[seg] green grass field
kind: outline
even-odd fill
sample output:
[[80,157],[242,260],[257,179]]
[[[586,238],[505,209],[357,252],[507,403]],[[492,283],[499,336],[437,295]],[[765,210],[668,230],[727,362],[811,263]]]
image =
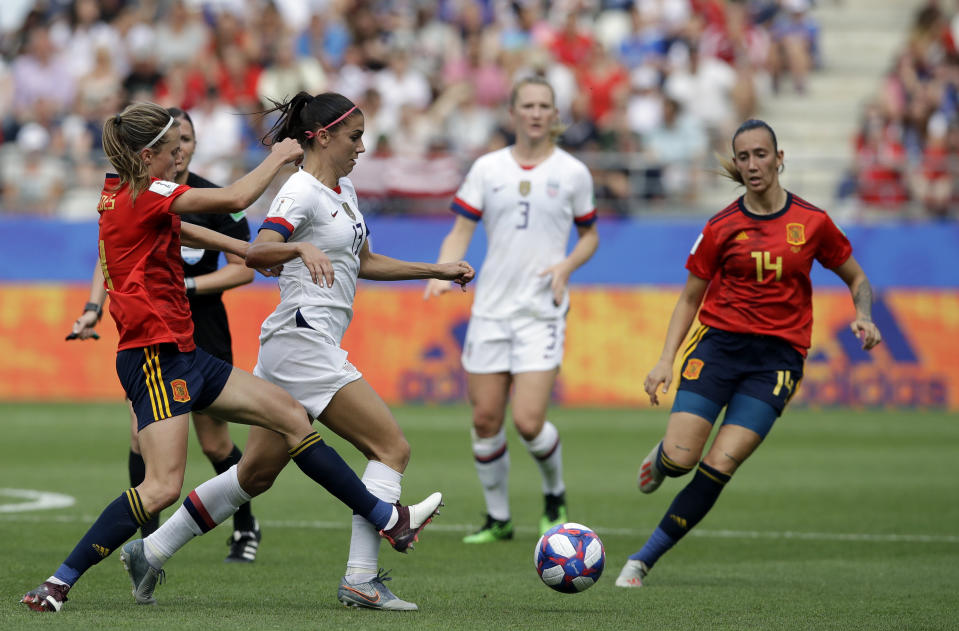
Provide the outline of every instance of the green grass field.
[[[194,541],[167,565],[167,583],[158,588],[159,607],[136,606],[116,553],[82,577],[60,614],[36,614],[17,603],[22,595],[52,573],[102,508],[126,487],[127,419],[123,404],[105,405],[0,405],[0,487],[58,492],[77,498],[73,507],[10,513],[8,506],[24,500],[0,494],[0,542],[0,629],[385,629],[408,628],[437,629],[959,629],[959,479],[956,474],[959,415],[927,412],[789,411],[763,446],[733,479],[709,517],[658,564],[642,590],[623,590],[612,585],[626,557],[641,546],[684,481],[668,480],[654,496],[641,496],[635,488],[636,467],[665,427],[665,412],[555,409],[550,416],[563,434],[570,517],[595,529],[606,545],[607,569],[597,585],[581,595],[559,595],[541,583],[531,564],[541,503],[538,473],[511,429],[513,519],[519,529],[513,542],[467,548],[459,539],[483,520],[481,493],[471,461],[466,407],[405,407],[395,411],[413,447],[413,459],[404,481],[404,500],[416,500],[435,489],[443,490],[447,506],[410,555],[400,555],[383,545],[380,565],[392,569],[396,594],[420,604],[418,613],[387,613],[343,608],[335,598],[349,539],[349,512],[290,466],[269,493],[253,502],[264,533],[259,559],[252,567],[224,563],[228,525]],[[193,441],[184,492],[212,475],[212,470]],[[364,462],[353,449],[336,438],[329,441],[361,472]],[[236,428],[237,442],[242,446],[245,429]]]

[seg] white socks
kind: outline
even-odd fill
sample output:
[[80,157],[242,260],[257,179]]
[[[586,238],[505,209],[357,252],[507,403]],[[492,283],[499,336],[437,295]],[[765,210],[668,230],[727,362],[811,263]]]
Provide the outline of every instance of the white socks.
[[144,551],[150,565],[158,570],[178,550],[194,537],[205,533],[234,514],[239,507],[252,499],[240,486],[237,476],[237,466],[233,465],[229,470],[205,482],[192,491],[179,508],[152,534],[144,540]]
[[505,426],[495,435],[488,438],[479,438],[474,429],[471,429],[472,447],[474,462],[483,490],[488,514],[494,519],[501,521],[506,521],[510,519],[510,514],[508,492],[508,483],[510,463],[506,437]]
[[562,468],[562,448],[557,428],[547,420],[544,424],[542,431],[530,441],[523,440],[524,444],[539,466],[543,481],[542,488],[544,494],[559,495],[565,491]]
[[[354,514],[352,518],[352,530],[349,554],[345,578],[347,582],[353,585],[369,581],[376,577],[378,569],[378,555],[381,538],[375,526],[363,517]],[[400,499],[401,485],[402,474],[379,461],[369,461],[365,471],[361,479],[370,493],[391,505]],[[395,522],[396,511],[394,507],[394,517],[391,521]]]

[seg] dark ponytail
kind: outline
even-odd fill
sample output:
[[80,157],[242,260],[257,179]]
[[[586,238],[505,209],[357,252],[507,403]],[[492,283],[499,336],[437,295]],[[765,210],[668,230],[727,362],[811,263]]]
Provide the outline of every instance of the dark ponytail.
[[352,101],[341,94],[329,92],[314,96],[302,91],[287,101],[277,101],[269,99],[274,107],[264,111],[263,115],[279,111],[280,116],[262,140],[265,144],[273,144],[288,138],[293,138],[305,146],[312,138],[314,133],[320,129],[335,130],[345,124],[347,120],[360,111]]

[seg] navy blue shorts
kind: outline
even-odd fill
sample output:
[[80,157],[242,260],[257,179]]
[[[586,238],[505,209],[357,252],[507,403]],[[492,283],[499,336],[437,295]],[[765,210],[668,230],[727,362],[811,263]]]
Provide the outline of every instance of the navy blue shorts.
[[221,393],[232,371],[232,366],[200,349],[189,352],[180,352],[175,344],[160,344],[146,347],[119,351],[116,360],[117,374],[137,417],[138,431],[153,422],[207,408]]
[[[716,412],[735,398],[749,397],[767,403],[778,417],[798,388],[803,372],[804,359],[801,354],[786,341],[775,337],[727,332],[703,326],[698,329],[685,349],[680,367],[681,379],[678,389],[677,402],[693,400],[682,397],[681,392],[691,392],[716,404]],[[694,411],[682,409],[678,410],[674,404],[674,411]]]

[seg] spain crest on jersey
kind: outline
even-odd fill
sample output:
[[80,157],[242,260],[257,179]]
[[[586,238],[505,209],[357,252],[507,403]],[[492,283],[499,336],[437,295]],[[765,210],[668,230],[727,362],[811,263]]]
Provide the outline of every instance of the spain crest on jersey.
[[170,384],[173,400],[177,402],[188,402],[191,398],[188,390],[186,381],[182,379],[174,379]]
[[346,202],[342,202],[342,205],[346,213],[350,218],[351,220],[355,221],[356,217],[354,213],[350,207]]
[[701,373],[704,363],[701,359],[693,358],[689,359],[682,374],[683,377],[689,380],[694,380],[698,379]]
[[786,227],[786,240],[788,244],[797,246],[806,243],[804,224],[798,223],[789,223]]
[[531,182],[527,180],[523,180],[519,182],[519,192],[522,196],[526,196],[530,193],[531,189]]

